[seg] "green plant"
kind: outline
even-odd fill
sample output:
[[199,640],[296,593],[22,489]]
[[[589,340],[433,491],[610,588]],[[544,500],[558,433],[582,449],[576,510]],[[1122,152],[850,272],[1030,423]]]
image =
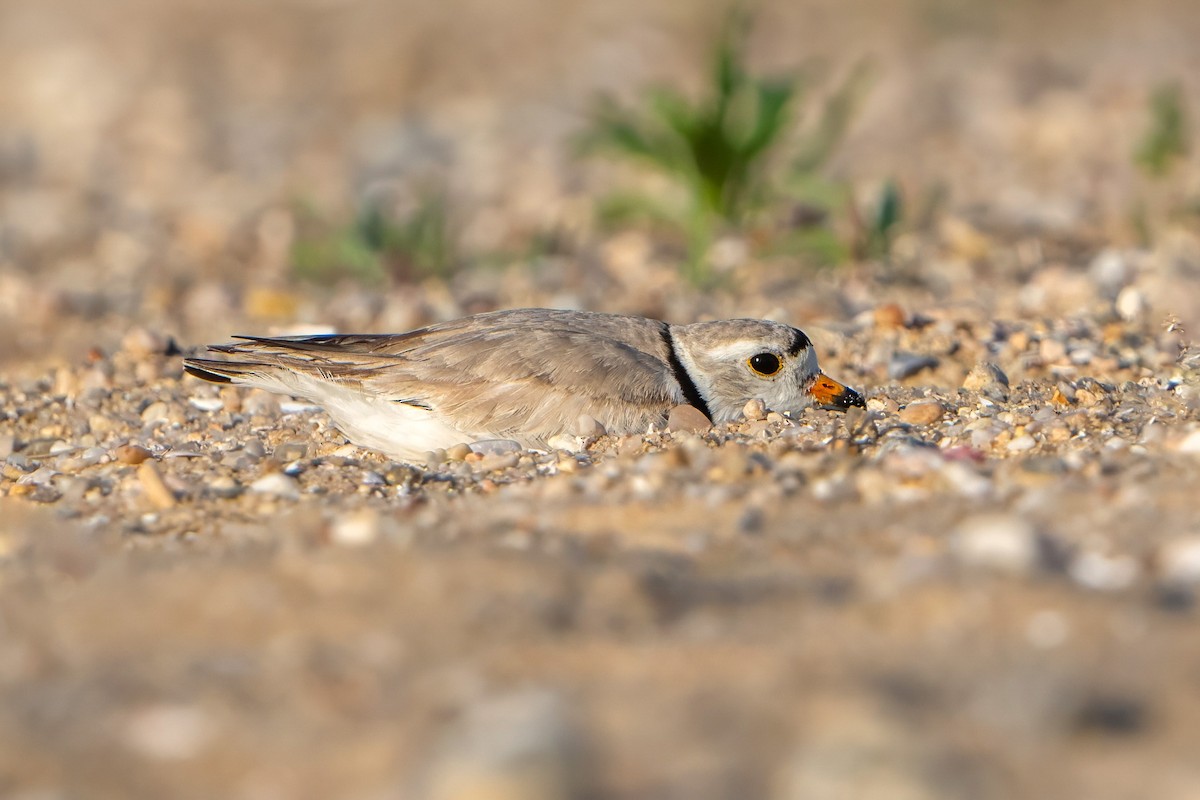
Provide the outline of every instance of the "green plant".
[[445,197],[442,193],[428,192],[419,196],[417,204],[407,215],[397,218],[390,215],[377,203],[367,203],[349,224],[333,228],[321,222],[311,211],[302,215],[301,234],[296,237],[292,252],[293,265],[298,275],[311,279],[325,281],[348,277],[371,283],[378,283],[390,278],[404,280],[447,274],[456,265],[457,255]]
[[813,130],[799,140],[790,166],[777,170],[784,178],[771,177],[770,161],[793,128],[793,108],[800,93],[799,76],[756,77],[747,71],[744,48],[749,20],[744,14],[733,13],[714,48],[707,95],[696,101],[669,87],[650,90],[641,106],[627,108],[604,96],[597,102],[590,125],[578,140],[583,153],[602,153],[645,165],[661,173],[682,189],[683,207],[666,205],[644,195],[625,193],[610,196],[599,205],[602,220],[617,222],[641,219],[683,231],[687,245],[686,274],[696,284],[708,283],[713,277],[706,256],[721,227],[738,227],[789,185],[810,178],[822,166],[844,133],[866,74],[860,67],[829,99]]
[[1161,177],[1168,173],[1176,161],[1188,153],[1188,128],[1181,87],[1175,83],[1160,85],[1152,94],[1149,103],[1149,126],[1135,153],[1135,162],[1152,176]]

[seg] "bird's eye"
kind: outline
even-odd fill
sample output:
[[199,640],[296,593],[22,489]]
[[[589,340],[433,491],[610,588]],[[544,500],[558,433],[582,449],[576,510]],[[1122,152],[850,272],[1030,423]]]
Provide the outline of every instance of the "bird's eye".
[[758,375],[766,377],[772,376],[779,372],[782,367],[782,364],[778,356],[772,353],[763,352],[752,356],[747,362],[751,369]]

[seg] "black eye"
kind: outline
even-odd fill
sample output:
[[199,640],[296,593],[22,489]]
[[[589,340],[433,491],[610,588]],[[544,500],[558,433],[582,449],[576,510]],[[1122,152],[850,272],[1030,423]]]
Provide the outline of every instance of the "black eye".
[[757,374],[761,376],[772,376],[779,372],[782,366],[779,357],[772,353],[763,352],[752,356],[748,361],[750,368]]

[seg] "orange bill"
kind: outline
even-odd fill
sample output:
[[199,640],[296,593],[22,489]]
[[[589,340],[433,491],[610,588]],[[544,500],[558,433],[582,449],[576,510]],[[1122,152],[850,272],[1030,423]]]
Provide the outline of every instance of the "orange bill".
[[865,401],[860,393],[841,384],[831,379],[822,373],[819,373],[809,390],[817,406],[844,410],[852,406],[865,407]]

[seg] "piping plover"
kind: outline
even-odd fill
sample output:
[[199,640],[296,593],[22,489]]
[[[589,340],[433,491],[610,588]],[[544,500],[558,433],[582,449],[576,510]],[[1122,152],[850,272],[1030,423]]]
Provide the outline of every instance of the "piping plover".
[[241,342],[209,347],[224,359],[186,358],[186,372],[208,381],[256,387],[320,403],[351,442],[406,460],[420,460],[430,450],[480,440],[509,439],[528,447],[540,447],[557,434],[574,434],[581,418],[588,415],[613,434],[641,433],[664,420],[671,407],[690,403],[716,424],[738,418],[747,402],[757,398],[774,411],[795,412],[814,404],[844,409],[865,404],[861,395],[821,374],[811,341],[802,331],[777,322],[741,319],[675,325],[634,316],[542,309],[521,309],[485,313],[396,335],[326,335],[273,338],[241,337]]

